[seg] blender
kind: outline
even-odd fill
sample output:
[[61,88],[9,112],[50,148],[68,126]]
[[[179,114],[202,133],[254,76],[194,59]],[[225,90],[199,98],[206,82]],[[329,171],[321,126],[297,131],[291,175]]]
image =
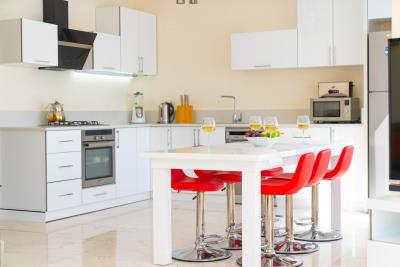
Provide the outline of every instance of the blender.
[[143,93],[139,92],[136,92],[134,95],[133,109],[132,114],[132,123],[145,123],[145,117],[143,105]]

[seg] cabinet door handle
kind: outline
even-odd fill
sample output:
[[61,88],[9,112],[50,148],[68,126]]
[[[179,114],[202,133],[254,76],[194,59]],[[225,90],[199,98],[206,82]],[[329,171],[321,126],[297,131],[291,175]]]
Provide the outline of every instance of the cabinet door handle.
[[73,142],[73,140],[60,140],[59,143],[68,143]]
[[200,129],[197,129],[197,145],[200,146]]
[[169,128],[167,128],[167,149],[173,148],[172,147],[172,138],[171,129]]
[[115,70],[115,68],[113,67],[104,66],[103,69],[108,70]]
[[254,65],[255,68],[270,68],[273,66],[270,64],[267,64],[263,65]]
[[332,53],[332,48],[330,45],[328,48],[328,57],[329,65],[332,65],[332,56],[333,58]]
[[73,165],[62,165],[64,166],[59,166],[59,168],[62,168],[60,169],[65,168],[71,168],[75,166]]
[[197,130],[195,129],[193,129],[193,146],[197,146],[199,144],[196,144],[196,136]]
[[116,130],[117,140],[116,148],[120,148],[120,133],[121,132],[117,131]]
[[107,195],[107,192],[103,192],[101,193],[96,194],[93,196],[98,197]]
[[34,62],[39,63],[46,63],[47,64],[51,62],[47,60],[34,59]]
[[338,64],[336,62],[336,45],[334,45],[333,48],[333,65],[334,65]]
[[60,197],[67,197],[72,196],[75,194],[73,193],[67,193],[69,194],[64,194],[58,196]]

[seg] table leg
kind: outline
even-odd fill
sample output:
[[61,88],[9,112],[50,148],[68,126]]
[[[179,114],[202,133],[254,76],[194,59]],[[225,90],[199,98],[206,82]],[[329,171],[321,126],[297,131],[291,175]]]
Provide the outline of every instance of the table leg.
[[[341,231],[341,179],[337,179],[339,180],[331,181],[331,228],[332,230]],[[336,166],[338,159],[338,157],[336,157],[332,159],[331,164],[332,167]]]
[[171,215],[171,175],[169,169],[152,169],[153,189],[153,263],[159,265],[168,265],[172,263],[172,238]]
[[261,266],[261,219],[260,196],[261,189],[260,186],[260,173],[253,170],[247,170],[242,172],[242,248],[242,266],[249,267]]

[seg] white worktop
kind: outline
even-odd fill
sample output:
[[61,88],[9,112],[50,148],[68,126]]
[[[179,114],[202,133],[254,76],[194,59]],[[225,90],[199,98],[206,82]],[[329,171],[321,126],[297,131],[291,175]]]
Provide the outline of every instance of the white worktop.
[[[152,123],[138,124],[115,124],[95,126],[49,126],[45,125],[41,126],[18,126],[0,127],[0,130],[27,130],[48,131],[71,130],[78,130],[97,129],[120,128],[131,128],[154,127],[200,127],[200,123],[186,124],[175,124],[177,123],[169,124]],[[316,128],[343,127],[363,127],[364,125],[360,123],[338,123],[330,124],[313,124],[310,126]],[[230,123],[217,123],[217,127],[245,127],[243,128],[249,127],[247,123],[234,124]],[[289,128],[296,127],[296,124],[280,124],[280,128]]]

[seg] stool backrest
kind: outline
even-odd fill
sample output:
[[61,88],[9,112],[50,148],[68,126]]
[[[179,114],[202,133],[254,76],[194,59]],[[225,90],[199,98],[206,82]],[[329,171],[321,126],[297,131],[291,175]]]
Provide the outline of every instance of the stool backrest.
[[308,181],[307,186],[313,186],[319,183],[321,179],[323,179],[327,172],[331,158],[331,151],[330,149],[326,149],[319,152],[314,163],[313,169],[310,180]]
[[344,175],[349,169],[352,161],[354,150],[354,146],[347,146],[345,147],[344,147],[337,163],[333,170],[327,172],[327,173],[324,178],[326,180],[334,180],[338,179]]
[[315,157],[314,153],[308,153],[301,155],[295,172],[292,177],[289,183],[288,183],[284,186],[287,194],[294,194],[301,190],[308,182],[310,179],[313,170],[314,160]]

